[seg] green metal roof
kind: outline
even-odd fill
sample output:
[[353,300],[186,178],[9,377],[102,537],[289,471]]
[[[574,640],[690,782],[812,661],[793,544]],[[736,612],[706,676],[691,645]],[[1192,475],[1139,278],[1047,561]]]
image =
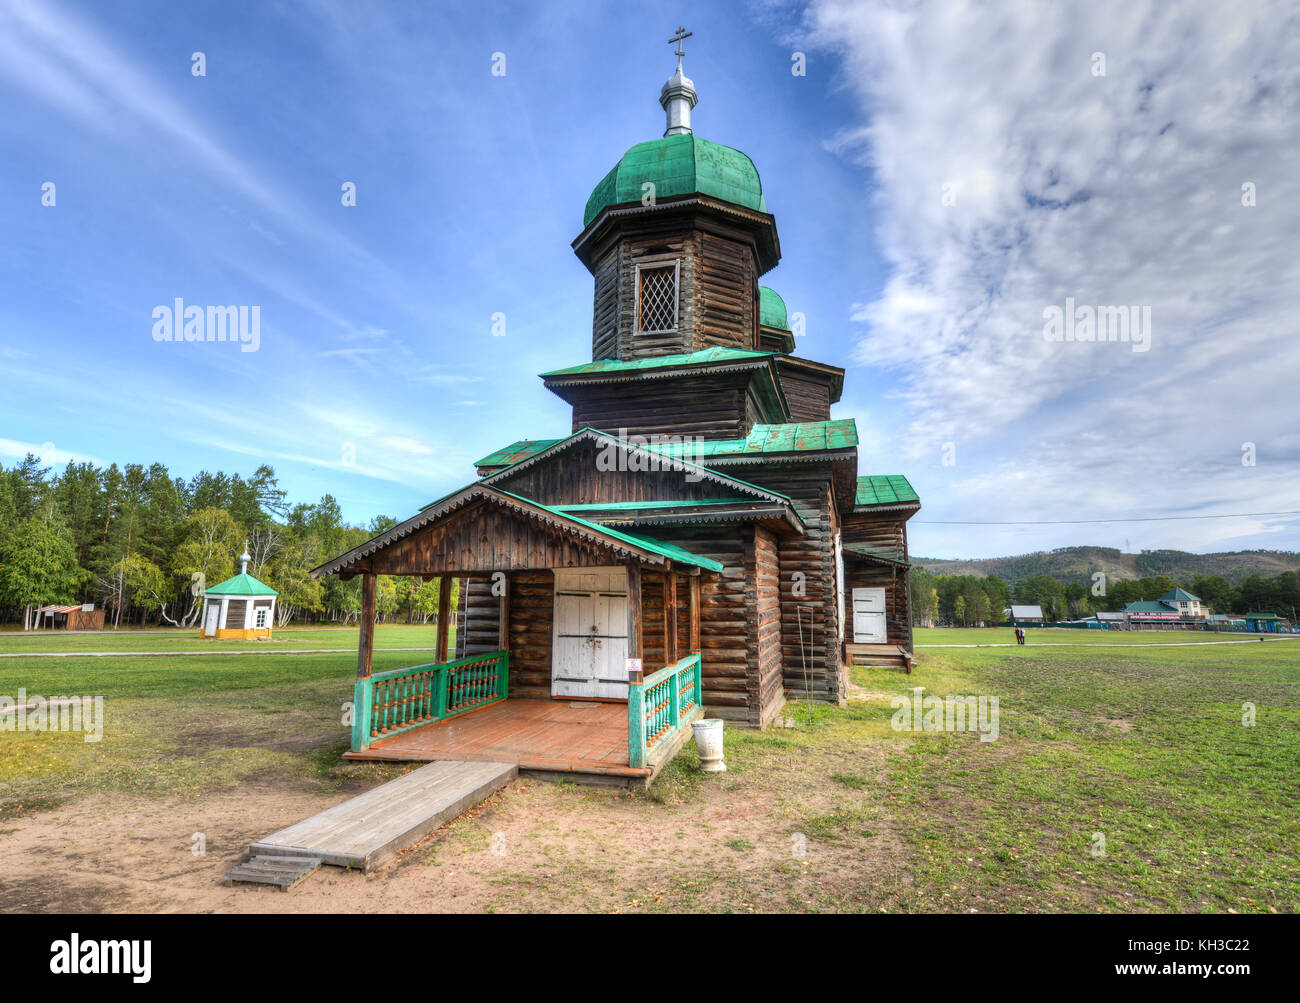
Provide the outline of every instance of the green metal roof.
[[478,467],[485,466],[506,466],[527,458],[558,443],[562,439],[541,439],[533,440],[526,439],[517,441],[490,454],[476,461],[474,465]]
[[790,330],[786,306],[782,297],[769,287],[760,286],[760,325],[776,328],[786,331]]
[[593,374],[635,372],[661,368],[722,363],[750,359],[756,360],[771,357],[774,353],[719,347],[713,347],[690,353],[681,353],[628,360],[604,359],[539,374],[542,378]]
[[215,586],[205,589],[205,595],[260,596],[277,596],[278,592],[246,573],[241,573]]
[[703,194],[759,211],[767,212],[761,181],[752,160],[740,151],[702,139],[692,134],[677,134],[634,145],[598,184],[587,201],[583,225],[588,227],[608,206],[629,203],[640,203],[646,193],[643,185],[648,182],[654,185],[654,196],[657,200],[693,194]]
[[841,546],[843,551],[850,554],[878,560],[902,567],[912,567],[911,563],[906,561],[900,549],[886,548],[854,543],[846,543]]
[[717,457],[850,449],[859,443],[854,419],[846,418],[829,421],[775,424],[756,424],[745,439],[727,440],[686,441],[682,443],[651,445],[646,447],[668,455],[680,455],[686,450],[696,460]]
[[902,504],[919,502],[919,497],[905,477],[901,475],[871,475],[858,477],[855,499],[855,506],[863,506],[893,504]]
[[1199,598],[1182,589],[1181,587],[1177,587],[1158,598],[1162,601],[1199,601]]
[[1178,613],[1177,609],[1161,601],[1135,601],[1126,605],[1124,609],[1124,613]]

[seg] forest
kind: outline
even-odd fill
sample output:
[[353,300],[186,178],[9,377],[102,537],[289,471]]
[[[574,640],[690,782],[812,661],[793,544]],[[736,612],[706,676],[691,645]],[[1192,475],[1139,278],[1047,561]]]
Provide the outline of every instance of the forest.
[[[238,573],[237,559],[246,544],[251,558],[249,573],[277,590],[276,627],[295,621],[353,622],[360,611],[360,581],[312,580],[310,570],[396,524],[395,519],[381,515],[364,527],[345,524],[338,502],[328,494],[315,503],[289,503],[271,466],[259,466],[250,477],[202,471],[188,480],[172,476],[162,463],[99,466],[71,461],[57,474],[29,453],[21,463],[0,470],[0,622],[32,627],[41,605],[94,602],[106,610],[106,625],[197,627],[204,589]],[[378,584],[378,618],[428,622],[440,604],[438,579],[380,577]]]

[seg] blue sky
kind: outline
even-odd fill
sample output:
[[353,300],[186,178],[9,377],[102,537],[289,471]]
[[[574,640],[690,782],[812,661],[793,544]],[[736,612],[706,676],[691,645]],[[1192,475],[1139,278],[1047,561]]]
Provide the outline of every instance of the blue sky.
[[[1048,20],[1009,6],[899,4],[633,4],[39,3],[0,3],[0,232],[0,463],[33,449],[51,461],[165,462],[176,475],[273,465],[294,501],[334,494],[350,521],[403,515],[473,478],[472,460],[516,438],[562,435],[569,409],[542,388],[536,373],[590,359],[591,278],[570,251],[589,191],[630,145],[662,134],[658,90],[674,66],[668,35],[688,22],[686,67],[701,95],[693,120],[698,135],[745,150],[757,164],[782,238],[783,263],[763,279],[808,319],[800,354],[849,368],[838,416],[859,420],[863,472],[907,474],[926,503],[911,536],[914,554],[979,557],[1078,543],[1195,549],[1300,548],[1295,516],[1084,525],[952,526],[943,520],[1059,520],[1257,512],[1298,509],[1295,312],[1297,195],[1281,164],[1296,161],[1295,52],[1276,7],[1245,8],[1234,23],[1180,22],[1137,3]],[[1091,304],[1152,304],[1156,320],[1151,349],[1045,342],[1041,310],[1070,296]],[[175,301],[261,307],[261,347],[154,342],[152,310]],[[1253,178],[1267,204],[1242,208],[1237,188]],[[1105,79],[1088,72],[1095,49],[1109,50]],[[807,76],[791,75],[792,52],[806,52]],[[342,183],[356,184],[357,205],[341,205]],[[1257,465],[1240,464],[1244,442],[1256,443]],[[193,52],[205,54],[206,76],[191,74]],[[43,183],[55,183],[56,205],[41,205]],[[494,313],[505,314],[506,336],[492,337]],[[491,74],[495,52],[505,53],[505,76]]]

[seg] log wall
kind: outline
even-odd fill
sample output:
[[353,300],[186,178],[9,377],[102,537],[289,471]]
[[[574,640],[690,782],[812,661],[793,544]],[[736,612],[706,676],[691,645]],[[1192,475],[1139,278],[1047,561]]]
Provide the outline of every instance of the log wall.
[[[700,350],[714,345],[749,349],[757,347],[758,267],[752,238],[740,229],[716,226],[702,230],[696,217],[688,215],[657,216],[652,214],[624,226],[622,238],[602,253],[594,269],[592,359],[630,359]],[[660,334],[637,333],[636,266],[650,266],[679,262],[677,331]]]
[[595,384],[566,388],[565,397],[573,402],[572,432],[589,426],[616,435],[624,428],[629,434],[698,436],[708,439],[731,439],[745,437],[756,419],[748,390],[751,373],[746,371],[732,374],[714,374],[665,380]]
[[788,495],[806,525],[805,536],[784,538],[778,542],[782,667],[787,695],[808,692],[812,698],[841,702],[848,691],[840,660],[840,614],[835,592],[834,534],[839,527],[838,514],[832,498],[831,463],[815,463],[732,467],[727,471],[740,478]]

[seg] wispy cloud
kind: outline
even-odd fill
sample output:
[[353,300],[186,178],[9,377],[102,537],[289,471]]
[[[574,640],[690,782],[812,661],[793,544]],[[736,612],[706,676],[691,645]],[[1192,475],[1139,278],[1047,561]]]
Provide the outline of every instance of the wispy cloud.
[[[1294,8],[1266,3],[1177,5],[1113,0],[1088,4],[991,6],[976,2],[860,3],[819,0],[808,10],[807,39],[842,56],[842,85],[858,99],[862,120],[839,131],[830,145],[872,172],[878,241],[891,269],[881,295],[870,289],[849,316],[861,333],[853,356],[860,366],[887,369],[901,382],[895,407],[906,419],[891,444],[928,489],[924,518],[1055,519],[1294,508],[1300,457],[1300,398],[1291,385],[1300,365],[1294,318],[1300,314],[1300,257],[1293,252],[1300,214],[1295,94],[1300,90],[1300,28]],[[1070,297],[1076,304],[1150,307],[1153,328],[1149,352],[1134,352],[1128,344],[1060,343],[1044,338],[1045,311]],[[1146,546],[1275,532],[1286,520],[1157,525],[1140,529]],[[924,529],[921,538],[952,553],[988,549],[987,531]],[[1258,466],[1241,464],[1247,441],[1258,447]],[[1036,531],[1037,540],[1061,539],[1060,527]],[[941,453],[951,442],[957,463],[943,467]],[[1259,204],[1242,204],[1248,182]]]

